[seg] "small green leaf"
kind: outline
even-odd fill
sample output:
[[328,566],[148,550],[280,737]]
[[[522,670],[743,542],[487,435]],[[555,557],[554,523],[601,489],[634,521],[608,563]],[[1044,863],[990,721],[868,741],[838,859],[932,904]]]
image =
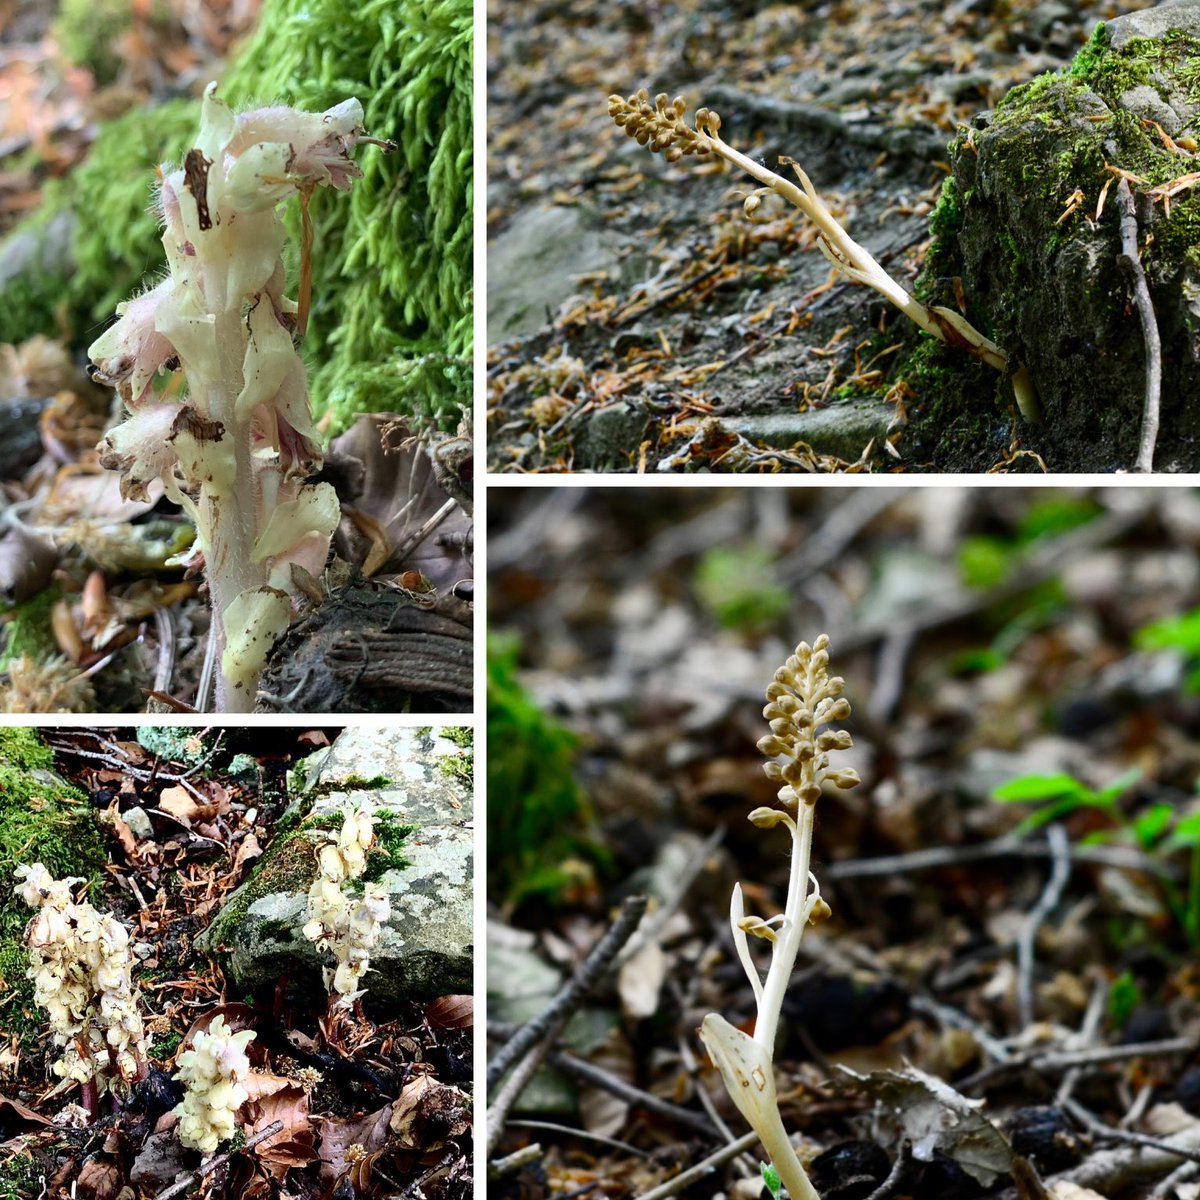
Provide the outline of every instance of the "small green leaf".
[[1050,801],[1071,800],[1076,806],[1085,806],[1093,801],[1096,794],[1072,776],[1064,773],[1043,775],[1033,774],[1019,777],[995,789],[992,798],[1007,803],[1034,803]]
[[764,1185],[775,1199],[778,1200],[781,1190],[781,1180],[778,1172],[772,1164],[766,1163],[760,1165]]
[[1126,970],[1123,974],[1114,979],[1109,988],[1108,1005],[1109,1012],[1118,1028],[1123,1029],[1136,1006],[1143,1001],[1143,992],[1130,971]]
[[1176,824],[1170,835],[1163,841],[1160,848],[1163,853],[1171,853],[1182,848],[1195,846],[1200,844],[1200,812],[1195,812],[1181,818]]
[[1143,849],[1149,850],[1170,826],[1174,807],[1168,803],[1159,803],[1153,805],[1133,821],[1132,826],[1135,836]]

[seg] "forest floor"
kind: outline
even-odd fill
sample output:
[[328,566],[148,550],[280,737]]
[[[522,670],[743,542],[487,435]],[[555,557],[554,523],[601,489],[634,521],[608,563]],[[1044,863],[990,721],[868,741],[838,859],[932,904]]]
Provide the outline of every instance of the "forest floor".
[[[333,1013],[318,988],[288,978],[249,996],[236,991],[217,964],[192,949],[193,942],[271,844],[277,820],[289,803],[288,771],[337,736],[333,729],[230,730],[46,729],[58,774],[84,794],[103,834],[108,862],[86,895],[93,907],[113,915],[129,930],[152,1070],[127,1101],[88,1119],[75,1084],[64,1085],[49,1070],[58,1054],[28,984],[8,957],[0,990],[0,1200],[130,1200],[157,1197],[187,1175],[189,1194],[232,1199],[426,1197],[430,1200],[463,1200],[471,1195],[470,1101],[473,1039],[471,997],[447,996],[425,1004],[374,1005],[368,995],[349,1013]],[[210,1157],[180,1146],[173,1106],[183,1098],[173,1075],[180,1050],[219,1016],[234,1030],[252,1029],[253,1098],[239,1111],[240,1148]],[[133,832],[135,806],[152,829]],[[16,801],[0,799],[0,817]]]
[[[784,831],[752,826],[749,811],[776,800],[759,752],[765,687],[798,640],[830,634],[831,673],[845,676],[853,747],[831,757],[859,772],[861,785],[818,800],[812,869],[833,917],[806,933],[786,997],[774,1063],[781,1112],[821,1196],[849,1200],[1193,1198],[1200,1154],[1200,676],[1200,496],[1184,489],[656,489],[653,505],[626,489],[497,489],[490,511],[489,844],[489,911],[488,1036],[492,1063],[521,1064],[490,1082],[489,1194],[514,1197],[764,1197],[760,1149],[696,1036],[707,1012],[751,1032],[756,1004],[730,937],[729,895],[740,880],[747,912],[769,919],[784,907],[789,865]],[[610,956],[579,995],[571,983],[601,943]],[[617,915],[648,896],[645,918]],[[538,1018],[567,994],[558,1022]],[[764,969],[770,947],[751,938]]]
[[[643,9],[579,0],[521,6],[491,3],[488,12],[489,467],[506,471],[754,471],[921,470],[920,458],[905,458],[904,424],[924,397],[898,367],[918,336],[878,295],[833,277],[806,218],[769,197],[750,222],[741,210],[752,181],[721,162],[668,164],[625,137],[607,116],[606,98],[646,88],[718,110],[725,140],[769,165],[788,154],[803,166],[835,215],[911,291],[929,243],[928,220],[947,172],[945,148],[957,126],[996,104],[1010,87],[1069,62],[1097,22],[1148,4],[1089,0],[1073,6],[1052,1],[762,4],[693,0]],[[1011,431],[988,460],[998,470],[1037,469],[1022,449],[1014,405]],[[940,302],[957,308],[951,279]]]

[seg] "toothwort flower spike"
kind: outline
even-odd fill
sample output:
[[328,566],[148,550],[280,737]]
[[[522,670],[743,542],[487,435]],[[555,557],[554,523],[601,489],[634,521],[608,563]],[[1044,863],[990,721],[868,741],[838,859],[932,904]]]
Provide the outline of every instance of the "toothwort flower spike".
[[[818,227],[818,247],[834,268],[853,281],[873,288],[930,335],[973,356],[1004,372],[1008,367],[1006,353],[959,314],[942,306],[925,306],[888,274],[879,262],[847,232],[828,209],[800,165],[786,155],[779,160],[793,169],[801,187],[731,147],[720,136],[721,118],[707,107],[696,110],[694,130],[685,120],[686,104],[680,96],[669,102],[665,93],[657,95],[652,105],[647,90],[643,89],[627,98],[615,94],[608,98],[608,111],[615,124],[652,152],[663,152],[668,161],[677,161],[685,155],[705,156],[715,154],[748,173],[764,187],[746,199],[744,208],[749,216],[761,205],[761,191],[770,190],[799,209]],[[1016,366],[1010,378],[1021,413],[1033,423],[1041,419],[1036,389],[1026,367]]]
[[[205,89],[199,134],[179,169],[159,168],[158,206],[170,275],[152,289],[118,307],[118,319],[89,349],[98,379],[119,389],[128,417],[99,444],[102,465],[121,472],[123,496],[143,499],[156,479],[195,522],[213,605],[221,667],[216,706],[223,711],[252,711],[259,675],[273,643],[291,619],[294,599],[308,576],[320,576],[341,511],[332,485],[306,482],[321,467],[322,453],[309,406],[305,369],[292,341],[305,316],[287,295],[282,252],[286,235],[277,207],[296,192],[306,197],[320,184],[345,191],[362,173],[351,157],[362,136],[362,106],[353,98],[316,115],[278,106],[235,115],[217,95],[215,82]],[[159,399],[153,381],[162,370],[183,370],[187,393]]]
[[[859,782],[853,769],[830,767],[830,752],[851,748],[848,732],[823,728],[850,716],[850,704],[842,697],[843,679],[828,675],[828,638],[822,634],[811,647],[801,642],[767,688],[767,704],[763,711],[772,731],[757,744],[770,759],[763,767],[769,779],[780,784],[778,808],[760,807],[748,814],[752,823],[765,830],[784,824],[793,839],[785,912],[766,921],[746,914],[741,884],[735,884],[729,913],[736,951],[751,983],[758,1009],[754,1037],[743,1033],[718,1014],[708,1014],[702,1023],[701,1037],[736,1106],[755,1129],[793,1200],[817,1200],[817,1196],[788,1138],[777,1107],[772,1062],[780,1009],[805,927],[831,915],[814,874],[809,869],[816,804],[826,786],[844,789]],[[770,941],[772,955],[764,984],[749,953],[748,933]]]

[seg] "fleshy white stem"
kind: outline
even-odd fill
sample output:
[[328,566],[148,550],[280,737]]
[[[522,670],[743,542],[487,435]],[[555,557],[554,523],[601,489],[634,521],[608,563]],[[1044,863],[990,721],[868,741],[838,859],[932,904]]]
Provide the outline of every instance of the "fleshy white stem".
[[[609,114],[618,126],[652,151],[662,151],[671,162],[687,154],[714,154],[740,168],[770,191],[797,207],[816,224],[820,233],[819,249],[833,266],[850,280],[873,288],[932,337],[964,351],[1002,372],[1009,367],[1007,355],[960,314],[943,306],[926,306],[890,276],[869,251],[853,239],[828,209],[799,164],[787,157],[780,160],[792,167],[801,183],[800,187],[729,145],[720,136],[721,119],[718,113],[706,108],[697,109],[694,129],[685,121],[686,105],[681,97],[670,101],[664,92],[651,100],[644,88],[628,98],[617,95],[609,96]],[[1020,412],[1033,423],[1041,419],[1033,378],[1023,365],[1016,365],[1011,379]],[[758,206],[760,199],[756,193],[744,202],[748,215]]]
[[816,805],[801,805],[791,832],[793,843],[784,923],[772,948],[772,955],[755,1026],[754,1040],[770,1055],[773,1051],[781,1008],[807,921],[807,915],[804,911],[809,884],[809,868]]

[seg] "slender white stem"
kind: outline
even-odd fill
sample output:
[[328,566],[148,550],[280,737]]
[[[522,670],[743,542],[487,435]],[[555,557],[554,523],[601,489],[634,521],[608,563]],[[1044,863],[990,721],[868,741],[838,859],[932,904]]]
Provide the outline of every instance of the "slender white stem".
[[780,1012],[806,922],[805,902],[809,886],[809,873],[815,806],[801,802],[792,831],[793,845],[784,923],[772,948],[772,958],[759,1006],[754,1039],[771,1057],[773,1053]]
[[851,237],[837,221],[801,173],[807,186],[803,189],[725,143],[714,131],[704,129],[713,151],[740,168],[806,214],[819,227],[823,240],[822,249],[833,265],[853,280],[874,288],[920,327],[940,341],[960,343],[998,371],[1006,368],[1007,358],[999,348],[956,313],[940,307],[932,309],[920,302],[890,276],[871,254]]

